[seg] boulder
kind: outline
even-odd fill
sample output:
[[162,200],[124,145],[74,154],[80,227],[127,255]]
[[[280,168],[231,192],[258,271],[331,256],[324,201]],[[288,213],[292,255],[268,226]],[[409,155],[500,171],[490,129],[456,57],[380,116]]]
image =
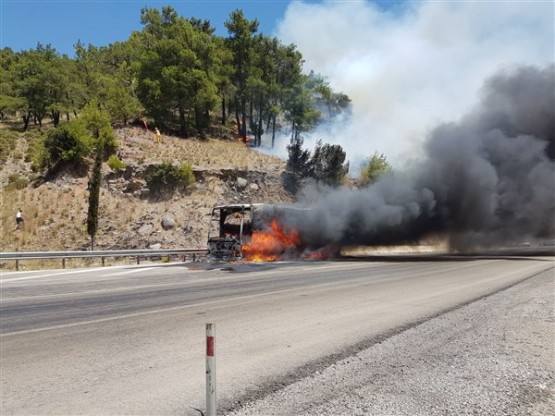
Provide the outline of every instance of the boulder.
[[171,215],[167,214],[165,214],[162,219],[161,221],[161,225],[164,230],[170,230],[175,228],[176,226],[175,220]]
[[137,192],[135,191],[140,191],[146,188],[146,181],[138,179],[131,179],[127,184],[124,189],[123,192],[130,193]]
[[149,236],[154,230],[154,228],[152,224],[143,224],[137,231],[137,233],[142,236]]
[[242,178],[238,177],[240,178],[237,178],[236,183],[237,188],[240,190],[244,189],[248,184],[248,182],[246,179]]

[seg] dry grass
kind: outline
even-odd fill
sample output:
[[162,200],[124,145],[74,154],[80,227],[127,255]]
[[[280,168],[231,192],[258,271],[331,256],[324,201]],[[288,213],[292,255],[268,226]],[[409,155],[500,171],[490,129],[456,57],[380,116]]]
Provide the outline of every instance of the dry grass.
[[[114,247],[143,248],[158,242],[165,248],[205,248],[211,206],[218,204],[235,202],[243,196],[237,193],[234,200],[227,200],[225,195],[229,195],[229,187],[216,175],[207,177],[201,185],[186,195],[177,195],[170,199],[157,201],[137,198],[108,187],[105,182],[101,190],[99,230],[97,234],[97,247],[110,249]],[[0,198],[0,250],[4,252],[29,251],[79,250],[88,248],[90,239],[86,231],[86,223],[88,204],[87,177],[78,178],[65,176],[39,186],[10,190],[2,188]],[[163,143],[158,144],[154,142],[152,133],[139,128],[127,128],[116,131],[124,157],[124,164],[150,164],[170,161],[177,164],[188,163],[195,169],[214,171],[225,169],[272,172],[277,176],[284,169],[285,161],[258,152],[234,141],[185,139],[163,136]],[[31,177],[28,165],[23,159],[10,159],[0,170],[2,179],[15,172]],[[270,200],[278,203],[288,199],[282,189],[262,187],[255,202]],[[23,268],[60,268],[62,263],[58,261],[25,261]],[[160,225],[161,217],[165,214],[173,215],[177,228],[169,231],[163,230]],[[15,215],[19,207],[24,211],[25,229],[15,231]],[[145,224],[152,225],[153,230],[150,235],[138,237],[138,229]],[[66,260],[66,267],[88,264],[83,260]],[[13,262],[0,266],[13,269]],[[110,171],[108,165],[103,166],[104,173]],[[100,264],[100,259],[94,259],[91,264]],[[124,239],[126,235],[134,236],[128,241]],[[118,263],[127,260],[109,260]]]
[[189,163],[193,166],[209,169],[218,169],[233,168],[249,170],[280,170],[284,168],[284,161],[261,153],[248,147],[237,141],[213,139],[202,140],[194,139],[184,139],[173,137],[163,136],[163,141],[159,144],[154,142],[154,134],[139,128],[129,128],[118,132],[120,143],[124,153],[124,161],[131,160],[135,162],[150,163],[158,163],[162,161],[168,161],[176,163]]

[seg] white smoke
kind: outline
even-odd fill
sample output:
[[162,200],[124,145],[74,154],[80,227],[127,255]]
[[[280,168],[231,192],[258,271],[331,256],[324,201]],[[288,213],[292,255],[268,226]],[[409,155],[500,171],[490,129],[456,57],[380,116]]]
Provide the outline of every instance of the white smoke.
[[[384,9],[368,1],[326,1],[319,3],[291,2],[275,33],[283,44],[296,44],[305,61],[304,68],[324,75],[334,90],[348,95],[352,100],[352,116],[350,120],[305,136],[305,146],[311,146],[317,139],[342,146],[351,162],[351,173],[355,174],[359,162],[377,151],[386,155],[395,168],[402,168],[406,161],[418,156],[427,133],[439,123],[455,120],[470,109],[484,80],[500,69],[510,69],[521,64],[545,65],[554,61],[554,2],[461,2],[433,1],[409,2]],[[278,155],[285,156],[289,135],[278,139]]]

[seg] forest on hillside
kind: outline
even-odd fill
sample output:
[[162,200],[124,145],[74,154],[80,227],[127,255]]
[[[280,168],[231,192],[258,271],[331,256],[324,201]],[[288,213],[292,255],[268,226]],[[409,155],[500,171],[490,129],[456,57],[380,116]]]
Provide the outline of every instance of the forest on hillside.
[[258,21],[246,19],[241,9],[233,11],[226,22],[227,37],[216,36],[210,21],[180,17],[170,5],[159,9],[143,8],[140,13],[142,31],[132,32],[127,40],[100,47],[76,42],[74,58],[58,54],[53,46],[40,44],[34,49],[16,52],[7,47],[0,51],[0,115],[2,119],[18,117],[25,131],[31,122],[41,126],[44,120],[51,120],[55,127],[76,117],[89,103],[94,103],[109,114],[113,125],[146,119],[167,133],[183,137],[203,137],[219,124],[233,127],[238,135],[245,141],[252,135],[254,146],[259,146],[264,132],[271,135],[273,144],[276,132],[280,129],[290,132],[292,138],[324,121],[328,121],[349,108],[350,99],[347,95],[334,91],[323,77],[313,72],[306,74],[303,70],[303,56],[294,45],[284,45],[277,39],[258,33]]

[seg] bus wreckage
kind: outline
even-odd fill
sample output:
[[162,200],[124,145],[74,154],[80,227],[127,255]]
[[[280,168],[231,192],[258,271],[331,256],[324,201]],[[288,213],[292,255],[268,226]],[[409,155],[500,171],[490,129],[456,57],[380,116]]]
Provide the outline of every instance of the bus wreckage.
[[230,261],[236,260],[257,261],[274,261],[282,259],[301,258],[313,258],[322,257],[322,250],[309,250],[307,244],[307,238],[303,239],[294,225],[306,218],[311,209],[284,205],[260,204],[240,204],[220,205],[213,207],[211,214],[210,229],[207,246],[209,258],[213,260]]

